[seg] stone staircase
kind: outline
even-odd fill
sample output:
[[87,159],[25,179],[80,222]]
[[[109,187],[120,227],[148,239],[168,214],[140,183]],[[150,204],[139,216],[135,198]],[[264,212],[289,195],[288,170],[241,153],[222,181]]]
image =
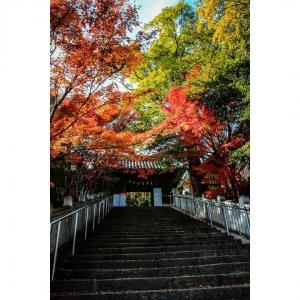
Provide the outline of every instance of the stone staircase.
[[202,299],[213,300],[234,299],[243,300],[250,299],[249,277],[249,248],[225,234],[213,229],[209,225],[193,219],[171,208],[163,207],[114,208],[101,224],[96,227],[94,232],[90,233],[86,241],[79,242],[76,248],[75,256],[70,256],[68,248],[59,257],[54,280],[51,284],[51,300],[63,300],[126,299],[130,300],[141,299]]

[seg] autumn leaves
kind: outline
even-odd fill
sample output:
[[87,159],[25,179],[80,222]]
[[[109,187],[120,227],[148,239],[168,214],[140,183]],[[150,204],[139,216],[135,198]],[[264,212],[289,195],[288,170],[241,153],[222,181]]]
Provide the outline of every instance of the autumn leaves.
[[[164,9],[135,39],[129,32],[139,24],[137,9],[126,0],[84,0],[51,0],[51,20],[50,45],[51,69],[50,86],[51,164],[51,168],[72,163],[79,164],[91,174],[106,169],[124,158],[135,159],[138,153],[152,153],[154,159],[162,160],[167,166],[175,162],[177,166],[186,167],[195,175],[194,182],[198,193],[205,192],[213,196],[213,190],[235,199],[245,181],[239,173],[248,166],[247,153],[243,150],[249,141],[249,128],[247,114],[249,103],[249,87],[248,18],[249,8],[246,3],[236,6],[234,0],[211,0],[199,1],[196,12],[181,0],[177,5]],[[204,186],[207,174],[213,174],[217,186]]]
[[121,0],[91,1],[59,0],[51,2],[51,138],[51,155],[52,161],[59,159],[78,159],[78,163],[84,160],[89,161],[91,155],[106,152],[106,157],[112,154],[116,156],[121,155],[125,148],[130,151],[127,145],[131,145],[133,138],[133,134],[121,132],[125,125],[134,118],[134,114],[129,108],[133,98],[127,93],[120,92],[115,85],[114,79],[126,77],[132,66],[139,62],[138,57],[139,45],[128,38],[128,31],[138,24],[136,7],[126,5],[126,1]]

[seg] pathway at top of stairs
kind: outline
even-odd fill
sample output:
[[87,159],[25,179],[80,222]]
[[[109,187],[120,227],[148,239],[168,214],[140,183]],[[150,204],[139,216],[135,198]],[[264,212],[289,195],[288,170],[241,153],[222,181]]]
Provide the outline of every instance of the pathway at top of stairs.
[[113,208],[107,217],[88,236],[87,240],[78,242],[76,246],[75,256],[71,256],[69,249],[65,249],[59,256],[54,280],[51,284],[51,300],[95,300],[122,299],[126,300],[169,299],[245,300],[250,299],[249,276],[249,248],[233,238],[212,228],[207,224],[193,219],[169,207],[125,207],[123,208]]

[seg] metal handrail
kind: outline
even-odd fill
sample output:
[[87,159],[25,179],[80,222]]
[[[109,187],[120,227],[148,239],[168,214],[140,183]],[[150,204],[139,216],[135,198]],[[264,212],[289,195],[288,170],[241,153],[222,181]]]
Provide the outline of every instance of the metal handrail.
[[244,209],[250,211],[250,207],[241,207],[240,204],[236,203],[228,204],[226,203],[213,200],[209,200],[205,198],[198,197],[194,197],[190,195],[172,194],[171,194],[168,196],[175,197],[173,196],[184,198],[185,198],[195,201],[193,200],[198,200],[205,201],[210,203],[214,203],[219,204],[230,207],[239,207],[240,209]]
[[84,205],[78,208],[71,211],[66,214],[62,215],[64,216],[56,217],[55,215],[50,222],[51,226],[52,225],[78,212],[85,209],[85,208],[89,207],[94,204],[102,201],[106,199],[106,198],[102,199],[98,199],[87,202],[89,203]]
[[[97,221],[99,225],[101,218],[103,219],[113,207],[113,196],[106,197],[108,198],[94,200],[85,205],[66,214],[60,217],[54,219],[50,221],[50,233],[51,235],[52,226],[57,223],[58,224],[55,242],[53,262],[52,267],[51,280],[53,281],[54,277],[57,259],[57,255],[59,243],[61,226],[61,222],[66,219],[74,216],[75,214],[75,219],[73,239],[72,246],[72,255],[76,254],[75,253],[75,249],[76,239],[78,224],[78,216],[80,212],[85,210],[85,223],[84,238],[86,241],[87,235],[88,224],[89,216],[89,208],[93,206],[93,212],[92,227],[93,231],[95,227],[96,214],[97,216]],[[98,203],[98,210],[96,207]]]
[[203,219],[209,222],[211,226],[217,225],[222,227],[226,230],[228,235],[232,233],[241,235],[247,238],[250,238],[250,208],[241,207],[237,205],[233,206],[220,202],[212,200],[208,200],[204,198],[195,198],[190,196],[182,195],[177,195],[172,195],[173,200],[172,207],[177,209],[191,216],[199,219]]

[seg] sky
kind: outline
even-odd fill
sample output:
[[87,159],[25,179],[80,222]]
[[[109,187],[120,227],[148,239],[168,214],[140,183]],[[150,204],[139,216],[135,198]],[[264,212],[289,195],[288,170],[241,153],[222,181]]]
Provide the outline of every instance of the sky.
[[[168,6],[171,6],[177,3],[180,0],[131,0],[131,2],[141,7],[139,11],[140,20],[142,23],[146,23],[152,20],[155,16],[159,14],[162,9]],[[197,0],[186,0],[186,2],[195,7],[193,3]]]

